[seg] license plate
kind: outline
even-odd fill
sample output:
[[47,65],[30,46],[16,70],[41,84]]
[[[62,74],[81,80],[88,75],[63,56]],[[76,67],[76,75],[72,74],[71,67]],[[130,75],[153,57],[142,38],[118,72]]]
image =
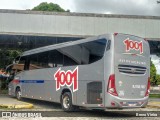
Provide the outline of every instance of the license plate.
[[128,106],[132,106],[132,107],[137,105],[137,103],[135,102],[128,102]]

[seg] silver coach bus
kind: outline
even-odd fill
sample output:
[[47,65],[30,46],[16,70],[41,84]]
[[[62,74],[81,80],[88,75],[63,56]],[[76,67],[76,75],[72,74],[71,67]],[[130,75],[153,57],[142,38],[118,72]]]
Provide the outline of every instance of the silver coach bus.
[[61,103],[63,111],[72,111],[79,106],[88,108],[93,109],[102,109],[104,110],[108,108],[127,108],[144,107],[147,105],[148,101],[150,82],[150,54],[149,45],[146,40],[136,36],[125,34],[116,33],[112,34],[107,34],[80,40],[56,44],[38,48],[24,52],[20,57],[20,59],[16,67],[20,69],[16,74],[12,80],[9,85],[9,95],[15,96],[19,99],[24,98],[29,98],[60,103]]

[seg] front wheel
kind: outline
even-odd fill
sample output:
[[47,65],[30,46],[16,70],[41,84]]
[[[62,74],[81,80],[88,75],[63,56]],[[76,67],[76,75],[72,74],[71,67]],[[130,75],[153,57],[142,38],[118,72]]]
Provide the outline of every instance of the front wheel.
[[16,91],[16,98],[19,100],[23,99],[21,97],[21,92],[20,88],[17,88]]
[[62,95],[61,100],[61,105],[63,110],[67,112],[74,111],[75,110],[75,106],[73,106],[72,101],[72,96],[70,92],[66,92]]

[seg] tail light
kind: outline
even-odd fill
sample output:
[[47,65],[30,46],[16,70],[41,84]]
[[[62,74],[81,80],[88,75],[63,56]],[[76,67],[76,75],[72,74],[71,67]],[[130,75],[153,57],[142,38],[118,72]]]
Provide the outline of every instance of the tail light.
[[108,83],[107,92],[115,96],[118,96],[116,89],[115,82],[115,75],[113,74],[111,75],[110,75]]
[[11,81],[13,82],[11,83],[18,84],[19,84],[19,80],[15,79]]
[[147,89],[145,95],[145,96],[149,96],[150,90],[150,76],[148,79]]
[[118,34],[119,33],[114,33],[114,36],[117,36]]

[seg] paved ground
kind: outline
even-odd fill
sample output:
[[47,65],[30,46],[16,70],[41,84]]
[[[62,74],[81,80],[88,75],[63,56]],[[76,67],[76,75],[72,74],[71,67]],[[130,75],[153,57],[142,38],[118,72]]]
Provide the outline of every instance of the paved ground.
[[[142,119],[145,115],[147,116],[147,113],[160,114],[160,109],[158,108],[148,108],[130,109],[119,110],[115,111],[111,110],[107,110],[106,112],[99,111],[95,111],[85,110],[83,109],[77,112],[67,113],[62,111],[60,104],[58,104],[50,102],[35,100],[27,99],[23,99],[23,102],[19,101],[12,97],[8,97],[7,95],[0,95],[0,103],[1,105],[1,101],[8,101],[10,104],[12,100],[13,103],[25,103],[25,104],[29,103],[34,105],[34,108],[30,109],[21,109],[17,111],[22,112],[39,112],[45,115],[46,116],[53,116],[54,119],[57,119],[58,116],[58,119],[63,119],[67,117],[67,119],[71,119],[71,120],[76,118],[77,119],[94,119],[90,117],[94,117],[95,120],[101,118],[101,120],[104,119],[113,119],[111,118],[120,119]],[[0,109],[0,111],[11,111],[13,112],[17,110],[18,109]],[[160,119],[160,116],[158,117],[145,117],[145,119],[153,119],[157,120]],[[136,113],[137,113],[143,116],[143,117],[136,117]],[[155,101],[157,102],[160,101],[160,99],[156,99]],[[150,101],[154,101],[154,99],[150,99]],[[48,120],[52,118],[44,118]],[[38,118],[38,120],[41,120],[41,118]],[[79,118],[79,117],[83,117],[84,118]],[[43,112],[46,111],[48,112]],[[15,119],[17,120],[17,118]],[[72,118],[69,118],[70,117]]]
[[[11,97],[7,95],[0,95],[0,104],[22,104],[22,101],[19,101],[17,100],[13,97]],[[24,102],[23,102],[23,104],[28,104]]]
[[[23,99],[24,102],[28,102],[34,105],[34,110],[42,110],[42,109],[46,111],[54,111],[52,110],[57,111],[62,111],[61,106],[61,105],[57,103],[58,104],[51,102],[49,102],[37,100],[27,99]],[[143,108],[131,109],[127,109],[127,111],[160,111],[160,99],[156,99],[155,102],[153,98],[152,100],[148,100],[151,101],[147,104],[151,106],[152,107]],[[154,106],[158,106],[157,107],[153,107],[152,109],[153,104]],[[114,111],[112,110],[107,110],[110,111]],[[159,102],[159,104],[156,103]],[[118,109],[117,111],[119,111]],[[122,111],[121,109],[120,111]],[[154,104],[155,103],[157,104]],[[125,112],[125,109],[124,110]]]
[[149,98],[149,101],[155,101],[160,102],[160,98]]
[[[27,105],[25,106],[32,104],[34,105],[34,108],[33,109],[29,109],[30,110],[34,110],[35,112],[35,110],[39,111],[43,110],[48,111],[62,111],[61,108],[60,104],[58,104],[51,102],[42,101],[38,100],[26,99],[22,99],[22,101],[18,101],[16,98],[8,96],[9,95],[0,95],[0,105],[3,105],[1,104],[6,105],[4,104],[8,105],[6,104],[12,105],[10,104],[17,105]],[[158,111],[156,110],[160,111],[160,99],[149,99],[149,103],[147,104],[151,107],[143,108],[133,109],[134,111],[136,110],[140,111],[138,110],[143,111],[141,110],[146,111],[150,110],[154,111]],[[127,111],[132,111],[132,109],[128,109]],[[27,106],[27,109],[22,109],[24,110],[28,110],[28,108]],[[152,108],[153,105],[153,110]]]
[[28,108],[33,108],[33,104],[28,103],[23,101],[19,101],[16,99],[10,96],[6,95],[0,95],[0,107],[3,108],[22,108],[20,109],[25,108],[26,110],[26,108],[30,109]]

